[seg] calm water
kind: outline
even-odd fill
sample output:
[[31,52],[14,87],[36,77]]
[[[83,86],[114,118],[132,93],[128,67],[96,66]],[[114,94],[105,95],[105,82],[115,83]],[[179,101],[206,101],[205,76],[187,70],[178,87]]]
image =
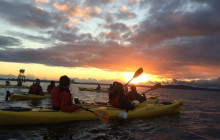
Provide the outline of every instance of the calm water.
[[[208,91],[164,89],[159,89],[147,93],[148,96],[160,95],[160,101],[168,101],[176,99],[183,99],[183,104],[181,112],[178,114],[147,119],[141,119],[118,121],[113,120],[106,124],[98,120],[94,121],[77,121],[69,123],[65,123],[46,125],[37,125],[7,126],[0,126],[0,140],[9,139],[17,140],[18,139],[36,140],[43,139],[82,139],[97,140],[101,139],[106,140],[123,139],[134,140],[181,140],[198,140],[209,139],[214,140],[220,139],[220,92]],[[46,99],[38,101],[20,101],[8,102],[4,101],[6,90],[10,90],[12,92],[19,89],[4,89],[0,88],[0,108],[12,106],[15,107],[50,107],[50,100]],[[81,85],[76,84],[72,85],[71,84],[73,96],[87,102],[94,102],[98,101],[107,102],[108,98],[107,93],[99,93],[82,91],[78,91],[78,87],[96,87],[93,85]],[[48,83],[41,83],[41,84],[45,91]],[[137,89],[141,92],[140,93],[148,89],[142,87]],[[0,84],[4,84],[4,81],[0,81]],[[22,89],[23,93],[28,90]],[[29,85],[32,83],[25,83],[25,85]],[[12,81],[11,84],[15,84]]]

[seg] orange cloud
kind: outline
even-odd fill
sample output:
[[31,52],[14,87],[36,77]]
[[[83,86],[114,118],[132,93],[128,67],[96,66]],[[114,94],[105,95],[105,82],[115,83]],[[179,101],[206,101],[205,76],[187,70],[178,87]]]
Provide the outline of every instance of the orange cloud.
[[120,12],[124,12],[122,13],[126,12],[127,8],[124,4],[122,7],[121,5]]
[[96,7],[97,8],[93,8],[88,6],[84,8],[83,9],[79,7],[73,7],[70,12],[72,16],[76,16],[77,17],[85,19],[84,20],[88,19],[91,15],[97,15],[101,13],[101,9]]
[[80,20],[76,18],[68,17],[68,20],[74,23],[81,23],[81,21]]
[[70,28],[74,28],[76,26],[74,24],[70,23],[71,24],[66,24],[65,27]]
[[63,4],[53,3],[53,7],[61,11],[66,11],[71,7],[69,5],[65,4]]
[[34,0],[35,3],[49,3],[49,0]]
[[84,8],[86,9],[82,9],[78,7],[74,7],[71,11],[71,15],[85,19],[89,18],[88,17],[87,11],[91,8],[89,7]]

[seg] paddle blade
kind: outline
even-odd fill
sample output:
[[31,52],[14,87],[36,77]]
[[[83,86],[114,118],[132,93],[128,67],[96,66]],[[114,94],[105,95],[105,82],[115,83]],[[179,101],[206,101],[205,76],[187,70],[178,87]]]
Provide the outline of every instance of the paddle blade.
[[127,119],[127,114],[128,116],[127,112],[122,112],[118,114],[118,116],[124,119]]
[[143,68],[139,68],[135,73],[133,76],[133,78],[135,78],[142,74],[143,72]]
[[150,89],[153,90],[157,89],[161,87],[161,83],[159,83],[155,85]]
[[142,93],[143,94],[144,94],[152,90],[155,90],[161,87],[161,84],[159,83],[157,84],[152,87],[150,87],[152,88],[147,91]]
[[93,112],[95,113],[94,114],[103,122],[108,123],[109,119],[109,116],[107,112],[102,110],[97,110]]

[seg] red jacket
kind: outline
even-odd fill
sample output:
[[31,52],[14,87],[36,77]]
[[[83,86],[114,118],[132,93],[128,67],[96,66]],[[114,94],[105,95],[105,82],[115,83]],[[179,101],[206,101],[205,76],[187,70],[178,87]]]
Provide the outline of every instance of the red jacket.
[[48,85],[47,89],[48,93],[51,93],[53,89],[55,86],[51,85]]
[[43,92],[42,87],[41,86],[37,84],[33,84],[33,86],[32,84],[29,90],[29,94],[42,94]]
[[132,110],[136,107],[134,105],[130,103],[124,94],[118,94],[116,95],[115,93],[111,92],[109,94],[109,101],[112,106],[120,109]]
[[109,100],[109,102],[113,107],[120,108],[120,105],[119,101],[120,95],[118,95],[114,98]]
[[131,91],[127,93],[126,96],[128,100],[132,102],[132,101],[137,100],[141,102],[141,103],[145,101],[146,99],[145,93],[143,96],[142,96],[136,92],[133,92]]
[[66,90],[60,91],[60,88],[54,87],[51,93],[51,103],[53,108],[55,109],[59,109],[63,112],[73,112],[81,107],[74,105],[72,105],[72,102],[71,93],[70,93]]

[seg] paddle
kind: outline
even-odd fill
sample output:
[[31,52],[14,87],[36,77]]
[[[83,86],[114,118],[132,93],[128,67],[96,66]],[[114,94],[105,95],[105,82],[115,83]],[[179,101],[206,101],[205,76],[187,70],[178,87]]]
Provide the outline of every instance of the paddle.
[[85,108],[81,106],[79,107],[81,108],[92,113],[99,118],[102,122],[107,123],[108,123],[109,119],[109,116],[107,112],[103,110],[99,110],[93,111],[88,108]]
[[127,86],[130,82],[132,80],[137,77],[143,73],[143,68],[139,68],[135,73],[130,81],[129,80],[126,84]]
[[148,90],[142,93],[143,94],[144,94],[152,90],[155,90],[161,87],[161,83],[158,83],[156,84]]
[[94,114],[96,116],[103,122],[108,123],[109,119],[109,116],[107,112],[103,110],[99,110],[93,111],[88,108],[86,108],[80,105],[81,104],[78,98],[74,98],[74,100],[75,104],[79,105],[79,107]]

